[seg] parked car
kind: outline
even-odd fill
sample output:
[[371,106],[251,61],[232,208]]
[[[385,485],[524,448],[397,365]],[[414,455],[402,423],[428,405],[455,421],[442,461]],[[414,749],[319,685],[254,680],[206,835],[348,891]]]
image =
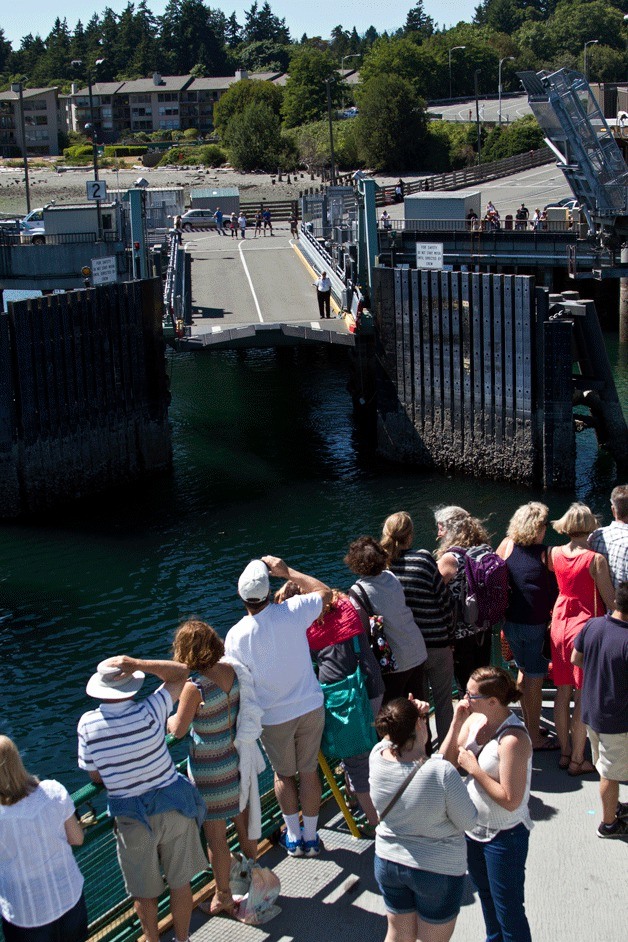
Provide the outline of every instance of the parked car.
[[353,118],[357,116],[359,112],[357,107],[353,106],[346,109],[340,112],[340,117],[348,119],[349,118]]
[[213,213],[211,209],[204,209],[191,209],[184,213],[181,218],[182,227],[184,231],[190,231],[196,228],[203,229],[216,228],[216,221],[213,217]]
[[549,203],[544,208],[545,212],[550,208],[565,208],[571,211],[576,208],[579,208],[579,203],[577,199],[573,197],[568,197]]

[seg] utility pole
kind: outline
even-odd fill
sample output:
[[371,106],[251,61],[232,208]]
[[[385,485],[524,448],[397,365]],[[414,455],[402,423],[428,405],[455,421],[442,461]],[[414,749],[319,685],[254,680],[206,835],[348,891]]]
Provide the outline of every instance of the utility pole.
[[481,128],[479,110],[478,76],[482,70],[476,69],[474,75],[474,88],[475,94],[476,116],[477,138],[477,161],[479,166],[481,160]]
[[27,148],[25,129],[24,104],[23,97],[23,83],[25,79],[24,78],[10,87],[13,92],[18,94],[20,114],[20,125],[22,144],[25,179],[26,201],[26,212],[29,213],[31,208]]

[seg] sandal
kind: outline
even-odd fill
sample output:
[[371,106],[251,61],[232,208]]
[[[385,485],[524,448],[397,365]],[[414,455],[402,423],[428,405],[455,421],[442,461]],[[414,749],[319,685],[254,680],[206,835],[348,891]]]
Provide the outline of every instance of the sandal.
[[568,775],[574,777],[583,775],[594,774],[598,771],[588,760],[584,759],[580,763],[570,761],[568,768]]
[[571,754],[562,754],[562,752],[558,764],[559,769],[563,770],[567,770],[571,762]]

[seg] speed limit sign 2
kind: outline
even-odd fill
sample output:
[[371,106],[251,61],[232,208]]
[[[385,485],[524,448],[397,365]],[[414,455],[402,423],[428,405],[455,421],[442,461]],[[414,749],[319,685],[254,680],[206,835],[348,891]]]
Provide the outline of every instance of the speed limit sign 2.
[[86,181],[86,192],[88,200],[105,201],[107,197],[107,189],[105,181],[97,180],[92,180],[90,181]]

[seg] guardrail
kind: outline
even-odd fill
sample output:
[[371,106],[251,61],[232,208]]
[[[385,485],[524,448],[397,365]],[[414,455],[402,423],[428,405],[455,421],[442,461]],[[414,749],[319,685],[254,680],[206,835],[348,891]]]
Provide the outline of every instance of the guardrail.
[[[486,220],[478,220],[474,222],[464,219],[394,219],[390,218],[384,226],[380,219],[377,226],[381,235],[387,232],[420,231],[448,232],[489,233],[502,231],[507,232],[527,233],[536,232],[578,232],[579,224],[570,223],[566,220],[544,221],[535,228],[529,220],[526,224],[520,224],[514,219],[503,219],[497,227]],[[585,235],[588,228],[585,223]]]
[[[404,195],[437,190],[455,190],[479,183],[518,173],[553,161],[556,157],[549,148],[544,147],[537,150],[487,163],[468,167],[442,174],[437,174],[404,184]],[[376,195],[376,206],[388,205],[395,202],[395,185],[380,188]]]
[[109,243],[121,241],[120,236],[112,231],[104,231],[100,240],[95,233],[69,233],[57,234],[4,231],[0,228],[0,244],[7,245],[32,245],[32,239],[43,238],[46,245],[54,245],[87,244],[102,241]]

